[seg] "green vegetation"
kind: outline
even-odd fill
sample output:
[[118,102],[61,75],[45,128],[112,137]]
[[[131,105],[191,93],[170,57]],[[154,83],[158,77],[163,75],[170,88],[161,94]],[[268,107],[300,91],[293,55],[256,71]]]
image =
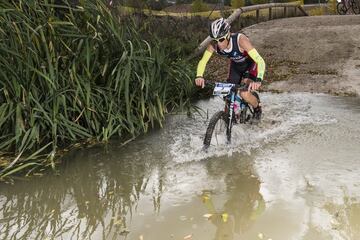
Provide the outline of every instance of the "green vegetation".
[[245,0],[231,0],[231,5],[233,8],[237,8],[244,7],[245,5]]
[[[251,0],[251,3],[255,5],[261,4],[265,4],[270,2],[267,0]],[[283,0],[282,2],[289,1],[287,2],[294,1],[292,0],[284,0],[286,1]],[[275,1],[278,2],[280,2],[279,0]]]
[[202,12],[209,11],[209,9],[207,5],[201,0],[194,0],[194,2],[192,4],[192,12]]
[[[80,1],[80,6],[69,5],[55,5],[54,1],[16,0],[8,2],[4,1],[0,3],[0,155],[0,178],[22,170],[30,171],[35,167],[51,164],[54,168],[54,158],[60,150],[78,142],[91,141],[107,142],[114,134],[124,140],[134,137],[157,125],[161,125],[166,113],[184,107],[188,107],[193,88],[192,82],[193,66],[183,60],[188,52],[181,50],[182,46],[174,40],[170,41],[151,30],[166,23],[158,24],[157,19],[114,15],[103,0]],[[164,32],[162,28],[157,32]]]

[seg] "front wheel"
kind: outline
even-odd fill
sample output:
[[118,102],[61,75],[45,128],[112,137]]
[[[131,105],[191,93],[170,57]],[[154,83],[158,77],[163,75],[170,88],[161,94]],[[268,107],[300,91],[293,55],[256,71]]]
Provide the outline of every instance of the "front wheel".
[[211,145],[222,145],[230,142],[231,140],[231,125],[229,128],[229,115],[223,111],[217,111],[212,117],[209,122],[206,132],[204,140],[204,148],[206,149]]

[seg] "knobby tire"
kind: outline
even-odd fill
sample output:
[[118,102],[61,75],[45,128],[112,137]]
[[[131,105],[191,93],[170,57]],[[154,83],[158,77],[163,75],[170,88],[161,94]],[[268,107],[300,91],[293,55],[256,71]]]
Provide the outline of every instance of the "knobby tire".
[[351,7],[354,14],[360,14],[360,2],[356,0],[351,0]]
[[340,2],[338,3],[337,4],[337,11],[339,15],[345,15],[347,11],[347,9],[345,5],[341,2]]
[[228,125],[229,123],[228,114],[227,114],[223,111],[219,111],[215,113],[210,120],[207,128],[204,140],[204,147],[205,149],[209,147],[211,143],[211,141],[215,127],[219,120],[220,121],[224,121],[226,128],[225,130],[226,132],[227,141],[230,142],[231,140],[231,128],[229,129]]

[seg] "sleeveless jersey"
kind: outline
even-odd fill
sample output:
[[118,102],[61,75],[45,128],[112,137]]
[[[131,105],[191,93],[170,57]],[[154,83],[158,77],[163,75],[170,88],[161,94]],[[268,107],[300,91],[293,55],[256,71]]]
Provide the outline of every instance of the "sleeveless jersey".
[[220,50],[217,45],[215,47],[217,55],[218,53],[221,57],[222,56],[229,58],[232,61],[240,65],[244,65],[242,64],[248,65],[248,64],[253,62],[251,58],[249,57],[247,52],[246,51],[242,52],[240,51],[238,43],[238,38],[239,38],[241,34],[239,33],[232,33],[229,41],[230,49],[228,50]]

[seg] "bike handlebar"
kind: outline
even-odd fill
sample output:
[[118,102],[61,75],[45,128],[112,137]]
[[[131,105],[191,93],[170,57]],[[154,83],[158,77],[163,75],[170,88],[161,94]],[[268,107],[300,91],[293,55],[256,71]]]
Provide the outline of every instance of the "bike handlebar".
[[[249,87],[249,85],[247,84],[238,84],[230,83],[234,85],[233,87],[238,90],[243,91],[248,91]],[[204,84],[216,85],[215,84],[219,82],[214,82],[205,80]],[[223,82],[226,83],[228,82]]]

